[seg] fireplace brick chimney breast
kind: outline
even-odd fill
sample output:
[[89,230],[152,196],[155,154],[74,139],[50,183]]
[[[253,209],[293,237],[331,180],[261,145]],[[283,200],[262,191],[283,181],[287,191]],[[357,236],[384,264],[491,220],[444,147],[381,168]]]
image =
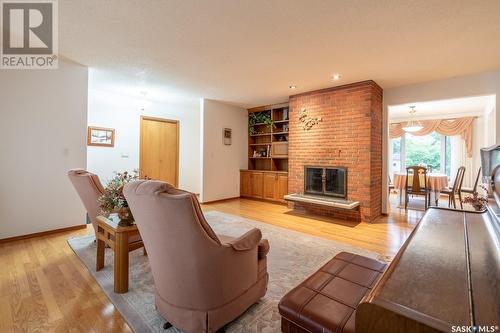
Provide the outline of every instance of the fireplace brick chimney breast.
[[[312,205],[293,203],[295,209],[325,215],[332,215],[336,217],[353,220],[372,221],[381,216],[382,189],[382,88],[373,81],[366,81],[357,83],[290,96],[289,151],[289,193],[304,193],[304,166],[309,165],[328,167],[346,167],[348,176],[347,183],[347,199],[360,202],[360,210],[353,211],[343,210]],[[308,116],[323,120],[308,130],[304,130],[298,116],[302,108],[306,109]]]

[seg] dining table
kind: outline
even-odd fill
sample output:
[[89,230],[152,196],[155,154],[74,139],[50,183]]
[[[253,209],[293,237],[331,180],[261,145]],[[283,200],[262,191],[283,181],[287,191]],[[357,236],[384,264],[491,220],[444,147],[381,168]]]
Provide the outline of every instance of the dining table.
[[[430,192],[430,198],[429,205],[436,203],[440,196],[440,192],[448,187],[448,176],[443,173],[426,173],[427,183],[427,188]],[[407,176],[406,172],[395,172],[394,175],[394,189],[398,191],[399,197],[399,207],[404,206],[405,195],[406,187],[406,180]],[[412,185],[413,180],[413,174],[409,174],[408,184]],[[424,175],[420,173],[420,183],[421,185],[425,184],[424,179]]]

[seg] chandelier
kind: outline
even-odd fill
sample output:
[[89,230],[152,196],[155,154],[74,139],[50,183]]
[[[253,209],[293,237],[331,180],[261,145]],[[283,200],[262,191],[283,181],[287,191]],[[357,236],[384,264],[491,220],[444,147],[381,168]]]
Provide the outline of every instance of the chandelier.
[[409,111],[410,115],[410,119],[402,129],[406,132],[410,132],[410,133],[419,131],[420,130],[423,128],[422,124],[417,120],[415,118],[415,112],[416,114],[415,106],[410,106],[410,109],[412,110]]

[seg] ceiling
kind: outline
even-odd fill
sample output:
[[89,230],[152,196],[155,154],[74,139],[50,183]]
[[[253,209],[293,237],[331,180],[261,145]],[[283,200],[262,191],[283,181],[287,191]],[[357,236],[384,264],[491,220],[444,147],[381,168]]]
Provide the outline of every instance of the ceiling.
[[392,122],[406,121],[410,118],[409,114],[410,106],[415,106],[416,113],[415,114],[415,119],[443,119],[470,116],[476,116],[483,115],[486,110],[490,110],[495,104],[495,96],[491,95],[481,96],[441,100],[398,105],[388,106],[389,121]]
[[[207,1],[185,0],[59,0],[59,52],[61,56],[93,68],[99,73],[99,89],[120,90],[155,90],[157,99],[166,99],[173,95],[194,98],[202,97],[226,101],[245,106],[253,106],[282,101],[292,94],[369,79],[373,79],[385,89],[392,87],[486,71],[500,68],[500,0],[431,0],[423,1],[379,0],[322,1],[318,0],[216,0]],[[330,78],[333,73],[341,73],[341,79],[334,82]],[[288,88],[290,83],[298,86],[294,91]]]

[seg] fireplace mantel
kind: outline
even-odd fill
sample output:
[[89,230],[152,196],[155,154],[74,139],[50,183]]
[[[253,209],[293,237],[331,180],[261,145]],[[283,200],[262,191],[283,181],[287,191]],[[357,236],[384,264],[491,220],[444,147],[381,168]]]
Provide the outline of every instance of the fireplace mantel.
[[322,196],[318,196],[299,194],[290,194],[284,196],[284,200],[291,202],[297,202],[328,207],[332,207],[340,209],[352,210],[358,208],[361,202],[356,201],[352,201]]

